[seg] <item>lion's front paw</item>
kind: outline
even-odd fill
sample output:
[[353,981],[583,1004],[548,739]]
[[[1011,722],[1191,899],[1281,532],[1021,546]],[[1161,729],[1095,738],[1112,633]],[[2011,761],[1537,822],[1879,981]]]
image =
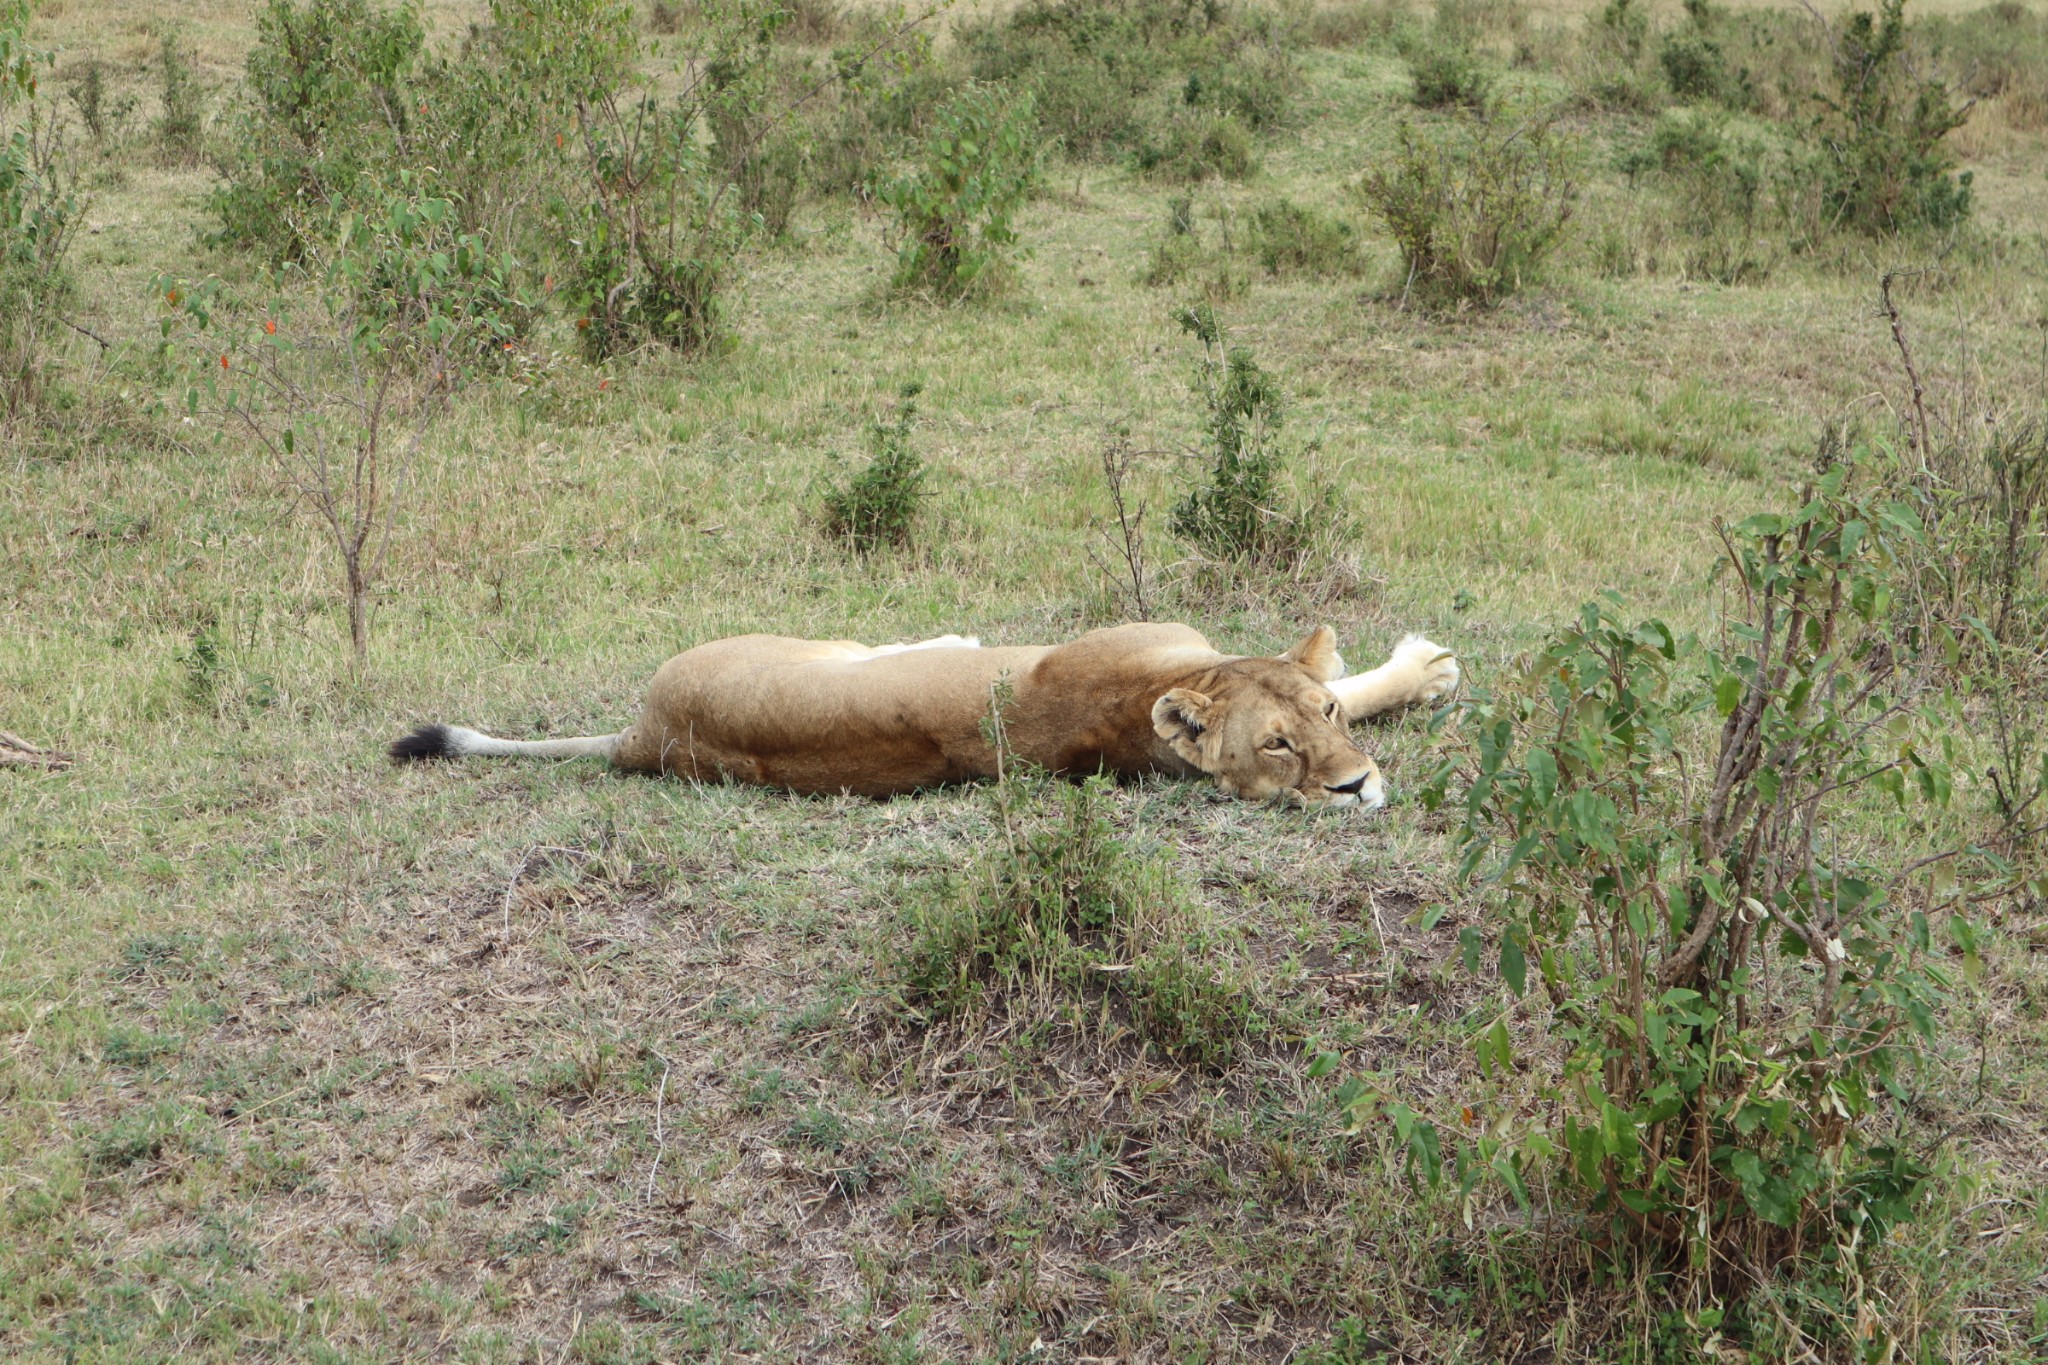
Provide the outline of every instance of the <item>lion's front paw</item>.
[[1461,675],[1459,667],[1449,651],[1419,635],[1409,635],[1394,650],[1394,660],[1408,677],[1413,679],[1410,703],[1433,702],[1449,695],[1457,688]]

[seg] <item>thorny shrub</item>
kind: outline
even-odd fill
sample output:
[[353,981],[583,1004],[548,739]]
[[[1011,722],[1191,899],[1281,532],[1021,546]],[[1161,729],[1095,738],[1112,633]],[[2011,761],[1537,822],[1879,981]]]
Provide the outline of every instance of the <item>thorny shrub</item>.
[[1557,129],[1554,113],[1536,113],[1520,118],[1498,110],[1487,116],[1464,116],[1443,127],[1423,130],[1403,121],[1394,153],[1365,172],[1356,189],[1368,211],[1382,223],[1401,251],[1406,278],[1402,294],[1433,306],[1489,305],[1531,283],[1569,225],[1579,192],[1577,145]]
[[[1975,845],[1892,852],[1865,833],[1886,808],[1917,809],[1936,825],[1955,792],[1949,714],[1913,637],[1918,614],[1902,608],[1902,577],[1928,554],[1929,536],[1907,493],[1875,457],[1827,467],[1798,511],[1721,527],[1730,614],[1716,640],[1677,636],[1659,621],[1626,622],[1613,595],[1589,603],[1531,659],[1519,686],[1462,702],[1425,804],[1460,809],[1461,870],[1498,892],[1498,971],[1516,1003],[1473,1028],[1476,1053],[1491,1087],[1460,1124],[1439,1125],[1356,1079],[1342,1093],[1358,1120],[1382,1111],[1432,1183],[1449,1171],[1464,1200],[1494,1179],[1526,1206],[1540,1182],[1579,1190],[1600,1240],[1736,1298],[1789,1262],[1852,1280],[1891,1226],[1914,1215],[1929,1169],[1900,1126],[1916,1064],[1936,1038],[1952,946],[1973,971],[1980,933],[1965,909],[2011,869]],[[1550,1045],[1525,1053],[1507,1027],[1520,1010],[1542,1016]],[[1473,929],[1462,941],[1467,969],[1478,970],[1485,943]]]
[[1893,232],[1920,227],[1947,228],[1967,217],[1971,200],[1971,172],[1952,175],[1958,156],[1944,138],[1966,120],[1969,106],[1955,107],[1943,82],[1917,74],[1906,60],[1907,26],[1903,16],[1904,0],[1882,0],[1878,14],[1853,13],[1831,43],[1836,92],[1821,97],[1825,109],[1817,121],[1824,197],[1834,220],[1870,233]]

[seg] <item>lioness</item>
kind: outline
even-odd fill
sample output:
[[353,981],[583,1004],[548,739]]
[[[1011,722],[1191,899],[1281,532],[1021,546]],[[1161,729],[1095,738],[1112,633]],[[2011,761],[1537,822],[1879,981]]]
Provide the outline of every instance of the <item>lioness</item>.
[[985,725],[1000,682],[1009,681],[1001,734],[1010,754],[1055,772],[1208,776],[1238,798],[1375,809],[1385,802],[1380,773],[1349,736],[1348,722],[1440,697],[1455,687],[1460,670],[1446,652],[1419,636],[1408,636],[1379,669],[1346,678],[1330,628],[1321,626],[1280,657],[1225,656],[1185,625],[1135,624],[1097,630],[1058,647],[985,647],[959,636],[874,648],[854,643],[749,635],[703,644],[671,658],[656,672],[638,722],[616,735],[532,741],[503,740],[451,725],[424,726],[390,745],[395,761],[464,756],[607,757],[617,768],[706,779],[722,778],[804,792],[881,796],[996,775],[999,756]]

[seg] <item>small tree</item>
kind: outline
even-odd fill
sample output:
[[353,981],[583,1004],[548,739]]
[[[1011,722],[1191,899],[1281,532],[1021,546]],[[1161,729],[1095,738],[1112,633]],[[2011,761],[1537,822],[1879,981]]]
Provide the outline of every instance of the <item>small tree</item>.
[[1038,184],[1042,164],[1032,95],[1011,95],[1000,87],[977,85],[968,87],[938,114],[912,171],[879,187],[878,198],[895,212],[900,243],[895,284],[898,289],[928,289],[943,298],[957,299],[990,285],[1017,251],[1013,218]]
[[312,510],[337,553],[346,602],[351,649],[359,663],[368,652],[370,596],[387,556],[404,487],[429,430],[467,369],[508,343],[521,304],[510,292],[514,263],[457,229],[454,204],[440,198],[399,194],[377,215],[349,215],[304,263],[279,270],[254,297],[232,297],[216,279],[196,286],[164,279],[157,282],[168,309],[162,329],[199,368],[187,395],[188,408],[214,418],[222,436],[246,439],[271,461],[287,489]]
[[1837,94],[1821,98],[1824,109],[1815,125],[1823,146],[1823,192],[1833,219],[1866,232],[1890,232],[1924,226],[1944,229],[1968,216],[1972,174],[1951,177],[1957,155],[1943,139],[1967,119],[1970,105],[1954,106],[1942,82],[1918,77],[1906,65],[1904,0],[1882,0],[1878,13],[1855,12],[1831,47]]

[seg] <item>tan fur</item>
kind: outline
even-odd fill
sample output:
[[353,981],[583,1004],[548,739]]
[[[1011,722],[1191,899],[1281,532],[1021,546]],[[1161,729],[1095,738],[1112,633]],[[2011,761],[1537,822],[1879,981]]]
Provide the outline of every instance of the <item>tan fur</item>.
[[606,754],[620,768],[707,780],[728,779],[798,791],[882,796],[996,775],[999,758],[986,724],[1000,695],[1004,743],[1011,755],[1056,772],[1209,776],[1238,798],[1375,807],[1384,800],[1377,768],[1352,742],[1345,722],[1441,695],[1456,684],[1457,666],[1438,648],[1412,636],[1380,670],[1345,679],[1329,628],[1320,628],[1279,658],[1224,656],[1189,626],[1145,624],[1097,630],[1060,646],[982,648],[953,636],[908,648],[751,635],[706,643],[669,659],[655,674],[639,719],[619,736],[525,743],[443,728],[441,754]]

